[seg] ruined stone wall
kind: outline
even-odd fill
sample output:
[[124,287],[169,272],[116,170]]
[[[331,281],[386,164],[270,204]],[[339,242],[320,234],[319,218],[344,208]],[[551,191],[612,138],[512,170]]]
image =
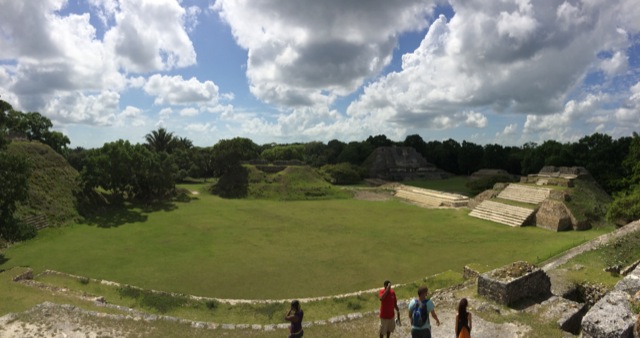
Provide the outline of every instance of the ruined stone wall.
[[508,281],[504,281],[494,277],[496,270],[491,271],[480,275],[477,282],[478,288],[478,294],[494,301],[499,304],[510,305],[522,299],[529,298],[542,298],[551,294],[551,284],[550,279],[543,270],[538,268],[533,271],[522,276]]
[[571,213],[564,203],[556,200],[546,200],[541,203],[539,208],[534,217],[534,221],[536,226],[554,231],[561,231],[572,230],[573,226]]

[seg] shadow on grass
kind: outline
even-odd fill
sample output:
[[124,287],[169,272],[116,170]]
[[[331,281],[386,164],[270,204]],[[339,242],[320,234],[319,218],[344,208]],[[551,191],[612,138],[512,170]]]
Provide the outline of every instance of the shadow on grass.
[[147,220],[148,216],[141,211],[137,210],[133,207],[117,206],[102,206],[84,215],[84,224],[95,225],[101,228],[106,228],[117,227],[129,223],[143,222]]
[[169,199],[160,201],[124,201],[121,196],[93,192],[82,196],[80,206],[81,213],[84,218],[83,224],[96,225],[102,228],[106,228],[117,227],[128,223],[145,222],[149,217],[145,214],[161,211],[168,212],[178,209],[177,203],[188,203],[197,198],[191,196],[190,192],[180,190],[176,195]]
[[[4,256],[5,255],[0,253],[0,265],[2,265],[7,262],[10,260]],[[1,269],[0,271],[2,271]]]

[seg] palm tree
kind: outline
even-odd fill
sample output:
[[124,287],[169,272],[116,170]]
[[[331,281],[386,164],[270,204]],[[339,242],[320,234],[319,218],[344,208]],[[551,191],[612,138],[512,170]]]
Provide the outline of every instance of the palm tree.
[[166,128],[160,128],[157,130],[155,130],[144,136],[148,146],[152,149],[158,152],[162,152],[162,151],[170,153],[172,149],[176,139],[171,132],[167,132]]

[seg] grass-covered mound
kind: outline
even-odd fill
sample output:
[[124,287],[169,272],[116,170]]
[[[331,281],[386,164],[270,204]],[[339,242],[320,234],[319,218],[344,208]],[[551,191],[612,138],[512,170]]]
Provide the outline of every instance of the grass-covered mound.
[[295,200],[315,200],[342,199],[351,197],[351,193],[329,183],[314,169],[308,166],[289,166],[277,168],[267,166],[267,168],[250,165],[246,165],[234,170],[220,178],[211,190],[215,194],[227,198],[238,198],[261,199],[290,201]]
[[28,200],[18,205],[17,216],[22,219],[28,216],[45,215],[48,223],[52,225],[59,225],[78,218],[78,214],[75,195],[78,188],[78,181],[79,173],[68,163],[64,157],[57,153],[48,146],[37,142],[25,142],[15,141],[9,144],[7,151],[15,155],[26,156],[31,168],[31,174],[29,178],[29,187]]
[[570,197],[569,201],[564,202],[578,222],[589,222],[594,226],[605,224],[605,218],[607,209],[613,199],[590,177],[581,177],[573,181],[575,186],[566,190]]

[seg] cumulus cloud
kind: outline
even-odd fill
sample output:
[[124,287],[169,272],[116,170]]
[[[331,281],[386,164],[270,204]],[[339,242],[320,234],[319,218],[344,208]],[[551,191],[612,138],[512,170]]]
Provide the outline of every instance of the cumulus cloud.
[[170,69],[192,65],[196,63],[196,54],[185,28],[185,18],[187,14],[176,0],[120,0],[119,9],[114,13],[116,25],[109,29],[104,38],[105,44],[116,53],[114,53],[121,66],[130,71],[140,73]]
[[195,116],[199,114],[199,110],[194,108],[185,108],[181,110],[179,114],[184,117],[190,117]]
[[155,96],[155,104],[164,104],[179,105],[201,103],[207,103],[217,105],[219,94],[219,88],[211,81],[200,82],[195,76],[185,81],[180,75],[174,76],[168,76],[156,74],[149,78],[144,86],[145,92],[150,95]]
[[[17,97],[16,105],[28,110],[39,110],[45,106],[74,101],[69,97],[92,96],[101,91],[123,91],[128,86],[141,86],[140,77],[127,79],[127,72],[140,72],[171,69],[195,64],[195,52],[184,27],[185,17],[198,15],[195,8],[186,13],[176,0],[139,1],[127,0],[90,0],[89,4],[106,28],[103,38],[97,36],[96,28],[91,24],[91,13],[74,13],[66,11],[69,4],[64,0],[21,1],[3,1],[0,13],[0,60],[10,60],[8,64],[0,64],[0,68],[9,78],[3,87]],[[72,111],[83,111],[81,106]],[[82,103],[82,99],[76,101]]]
[[117,92],[111,91],[105,91],[95,95],[88,95],[78,92],[58,96],[50,100],[45,106],[41,113],[50,118],[54,121],[62,123],[82,123],[106,126],[112,125],[116,122],[117,118],[120,96]]
[[[626,50],[630,40],[619,32],[620,27],[638,27],[637,22],[628,17],[621,21],[620,10],[629,7],[630,0],[613,3],[607,1],[569,2],[551,0],[542,2],[519,0],[493,2],[479,1],[451,2],[456,15],[449,20],[443,15],[433,22],[420,45],[414,52],[403,55],[401,71],[390,73],[367,86],[362,95],[348,107],[349,116],[370,115],[374,118],[384,119],[401,126],[421,126],[425,128],[451,128],[466,122],[468,117],[463,112],[480,108],[496,113],[528,114],[525,131],[553,128],[559,133],[551,120],[571,116],[563,106],[569,95],[581,82],[589,72],[599,67],[609,74],[621,73],[626,67]],[[604,50],[613,56],[604,60],[598,60],[596,55]]]
[[261,100],[280,106],[295,107],[325,106],[333,102],[337,96],[353,92],[368,78],[375,76],[389,63],[400,33],[423,28],[426,23],[425,16],[429,14],[434,3],[416,0],[347,0],[335,0],[325,1],[307,0],[293,1],[271,0],[258,2],[246,0],[218,0],[212,7],[230,27],[238,44],[248,50],[247,75],[249,79],[251,92]]

